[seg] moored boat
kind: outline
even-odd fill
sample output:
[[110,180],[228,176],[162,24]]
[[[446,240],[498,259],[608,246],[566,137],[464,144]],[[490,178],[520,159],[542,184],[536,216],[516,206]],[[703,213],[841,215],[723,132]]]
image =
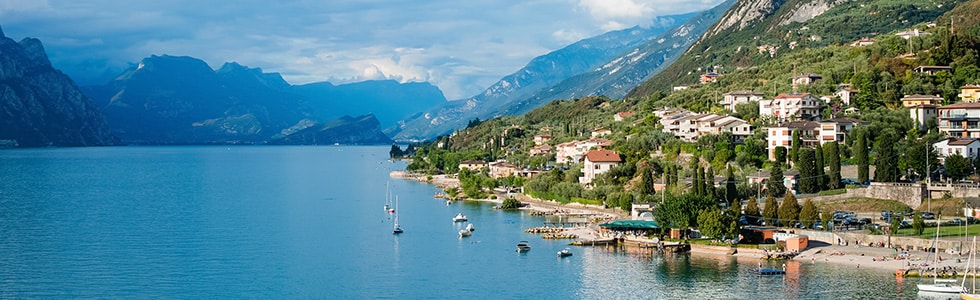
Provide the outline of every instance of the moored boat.
[[526,252],[530,250],[531,248],[528,243],[528,241],[522,240],[517,245],[517,252]]
[[468,221],[468,219],[464,214],[460,213],[457,214],[457,215],[452,218],[453,222],[463,222]]
[[563,250],[559,251],[558,250],[557,256],[561,258],[565,257],[572,256],[572,253],[571,253],[569,248],[564,248]]

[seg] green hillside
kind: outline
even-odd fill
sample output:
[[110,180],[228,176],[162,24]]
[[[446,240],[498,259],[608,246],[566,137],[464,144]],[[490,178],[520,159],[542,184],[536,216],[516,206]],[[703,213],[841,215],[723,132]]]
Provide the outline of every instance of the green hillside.
[[[697,84],[699,76],[709,69],[727,75],[763,67],[767,63],[789,64],[784,67],[785,81],[773,74],[757,73],[754,85],[761,85],[770,79],[789,84],[789,75],[795,63],[799,72],[830,73],[798,60],[808,55],[807,51],[830,46],[841,47],[863,37],[870,37],[885,42],[892,41],[893,51],[897,53],[907,52],[907,45],[895,40],[894,32],[915,28],[933,31],[948,30],[948,19],[937,19],[961,1],[947,0],[898,0],[846,1],[807,21],[782,23],[793,16],[802,5],[818,0],[786,0],[764,19],[744,21],[750,25],[742,30],[728,28],[701,40],[666,70],[635,89],[626,97],[643,97],[658,91],[667,91],[676,86]],[[935,44],[929,40],[941,37],[933,36],[928,39],[913,39],[913,49],[924,49],[923,43]],[[778,48],[774,57],[760,51],[758,47],[767,45]],[[834,80],[842,82],[849,79],[849,73],[834,73]],[[852,69],[864,66],[869,61],[865,59],[848,66]],[[755,1],[740,1],[730,11],[737,10],[739,6]],[[929,29],[926,23],[935,21],[941,26]],[[957,14],[972,23],[974,18],[966,14]],[[776,89],[786,93],[788,86],[780,87]],[[750,88],[754,83],[741,83]],[[923,60],[912,64],[927,64]],[[958,35],[966,35],[962,30]],[[795,43],[793,49],[788,45]],[[875,53],[882,56],[887,53]]]

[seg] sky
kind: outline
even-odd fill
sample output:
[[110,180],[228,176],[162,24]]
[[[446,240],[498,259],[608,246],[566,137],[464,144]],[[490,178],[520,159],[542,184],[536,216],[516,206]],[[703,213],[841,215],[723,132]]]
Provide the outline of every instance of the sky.
[[248,0],[226,1],[198,0],[0,0],[0,26],[7,37],[17,40],[30,36],[42,41],[54,65],[84,85],[102,83],[143,58],[153,55],[191,56],[202,59],[215,68],[232,61],[268,72],[279,72],[291,84],[329,81],[338,84],[367,80],[390,79],[406,82],[429,82],[439,87],[450,100],[468,98],[481,92],[499,79],[520,69],[533,58],[561,48],[576,41],[612,30],[653,24],[659,17],[708,9],[724,0],[438,0],[416,1],[394,0]]

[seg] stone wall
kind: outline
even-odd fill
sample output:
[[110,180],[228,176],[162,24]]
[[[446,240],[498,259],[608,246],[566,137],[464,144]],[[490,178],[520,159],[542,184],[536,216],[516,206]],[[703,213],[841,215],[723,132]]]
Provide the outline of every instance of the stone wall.
[[927,190],[925,184],[911,183],[871,183],[867,188],[848,188],[845,194],[811,197],[815,201],[827,201],[848,199],[855,198],[866,198],[896,200],[905,204],[913,208],[918,208],[927,194]]
[[[831,244],[837,244],[838,238],[849,245],[854,246],[860,241],[861,247],[866,247],[870,244],[881,243],[887,246],[890,238],[886,235],[872,235],[862,231],[834,232],[800,230],[799,234],[807,235],[810,239]],[[921,251],[925,251],[933,246],[933,240],[911,237],[891,237],[891,245],[897,248]],[[944,239],[936,242],[936,246],[941,253],[966,251],[969,246],[965,241],[956,239]]]

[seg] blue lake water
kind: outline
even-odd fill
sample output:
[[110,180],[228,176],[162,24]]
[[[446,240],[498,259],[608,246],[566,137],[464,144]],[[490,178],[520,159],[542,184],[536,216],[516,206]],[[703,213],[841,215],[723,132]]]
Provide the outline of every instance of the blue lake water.
[[[543,218],[516,211],[491,210],[489,203],[457,202],[449,206],[432,196],[438,191],[430,185],[387,177],[390,171],[404,169],[404,163],[386,161],[388,147],[131,147],[0,150],[0,298],[356,298],[635,299],[682,299],[702,295],[728,299],[915,299],[914,280],[899,281],[885,272],[818,264],[790,262],[790,275],[759,278],[746,272],[758,262],[701,255],[662,255],[586,247],[572,247],[573,257],[558,259],[555,252],[565,247],[567,240],[544,240],[522,230],[542,225]],[[393,236],[391,216],[383,211],[386,183],[399,200],[399,220],[406,233]],[[472,237],[459,239],[457,232],[464,224],[450,221],[460,211],[477,227]],[[533,249],[524,255],[514,252],[519,240],[529,240]]]

